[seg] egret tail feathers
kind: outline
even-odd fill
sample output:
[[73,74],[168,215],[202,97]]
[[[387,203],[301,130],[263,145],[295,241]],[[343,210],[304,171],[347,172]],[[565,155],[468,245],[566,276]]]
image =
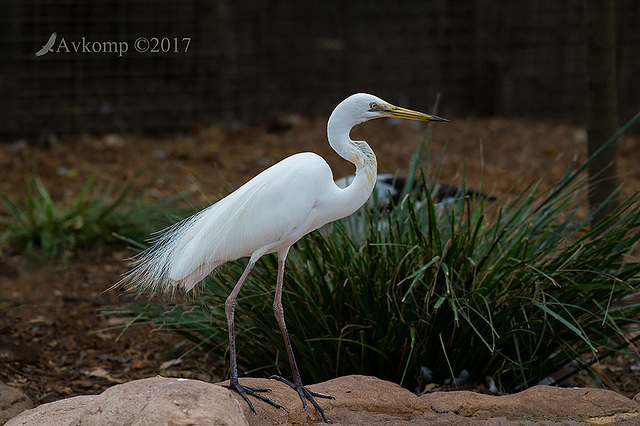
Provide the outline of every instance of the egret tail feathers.
[[217,265],[204,262],[200,259],[196,265],[183,274],[175,274],[175,263],[180,260],[182,252],[192,238],[198,232],[195,228],[198,221],[211,208],[216,204],[155,234],[151,241],[153,245],[132,258],[132,269],[115,285],[138,289],[159,290],[165,292],[174,292],[177,288],[187,291],[191,290],[194,286],[208,275]]
[[238,231],[235,221],[262,185],[252,185],[250,181],[233,193],[205,209],[155,234],[151,241],[152,246],[133,258],[133,267],[116,286],[125,285],[130,288],[157,290],[171,293],[178,288],[184,291],[189,291],[221,264],[250,254],[237,249],[231,250],[233,243],[230,231]]

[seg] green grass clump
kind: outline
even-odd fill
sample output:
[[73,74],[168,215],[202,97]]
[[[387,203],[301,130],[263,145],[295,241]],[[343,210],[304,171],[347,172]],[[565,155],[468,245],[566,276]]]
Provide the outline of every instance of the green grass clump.
[[[486,203],[465,197],[445,208],[434,204],[425,178],[419,188],[408,190],[402,202],[389,212],[365,207],[360,212],[361,220],[345,219],[301,239],[288,255],[283,298],[285,316],[302,376],[308,384],[347,374],[374,375],[412,388],[420,384],[423,365],[434,372],[433,380],[441,383],[466,368],[472,380],[483,381],[487,375],[496,379],[503,391],[531,385],[570,364],[578,371],[614,353],[626,350],[637,338],[626,334],[625,326],[639,322],[640,304],[630,299],[640,284],[640,263],[626,259],[640,237],[640,212],[637,194],[624,202],[606,221],[591,229],[589,215],[579,214],[586,200],[585,164],[576,170],[572,163],[563,178],[547,191],[535,183],[517,198]],[[289,373],[287,355],[272,312],[277,260],[272,254],[258,262],[237,300],[236,327],[239,362],[247,374]],[[176,331],[205,348],[226,357],[227,340],[224,302],[246,265],[246,259],[231,263],[211,275],[195,303],[187,306],[146,307],[142,315]],[[415,156],[411,169],[419,173],[419,154]],[[417,193],[425,192],[424,201],[418,202]]]
[[153,230],[166,225],[178,215],[184,215],[184,209],[170,207],[177,197],[167,198],[154,203],[150,202],[149,197],[133,194],[133,181],[119,191],[107,186],[96,183],[95,177],[91,177],[74,197],[71,201],[53,199],[49,191],[38,176],[34,175],[29,180],[25,180],[23,196],[17,197],[4,193],[0,193],[0,244],[6,251],[26,253],[31,256],[44,258],[60,255],[66,256],[78,250],[93,249],[124,244],[116,235],[124,235],[135,240],[142,240]]

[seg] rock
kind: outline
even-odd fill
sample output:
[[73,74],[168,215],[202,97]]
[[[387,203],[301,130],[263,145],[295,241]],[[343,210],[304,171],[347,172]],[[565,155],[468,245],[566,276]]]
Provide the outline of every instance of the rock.
[[502,417],[509,419],[516,419],[525,417],[562,417],[577,418],[614,416],[619,414],[636,415],[640,405],[635,401],[608,390],[587,388],[563,388],[548,386],[535,386],[516,394],[501,396],[495,396],[480,394],[468,391],[438,392],[423,395],[419,397],[437,413],[452,413],[470,418],[483,419]]
[[143,425],[141,424],[168,425],[212,424],[221,425],[248,425],[238,402],[232,397],[230,392],[222,387],[195,380],[155,377],[113,386],[99,395],[75,397],[42,405],[34,409],[25,411],[9,421],[6,425],[52,425],[74,424],[93,425],[114,424]]
[[[195,380],[175,379],[156,377],[113,386],[99,395],[75,397],[43,405],[31,410],[26,411],[9,421],[10,426],[23,425],[98,424],[152,424],[156,425],[209,424],[241,424],[264,425],[300,423],[322,424],[320,413],[311,405],[305,410],[297,393],[285,384],[274,380],[250,378],[241,378],[241,383],[247,386],[271,388],[265,395],[285,408],[279,409],[250,396],[257,413],[252,412],[241,396],[220,386]],[[335,399],[317,399],[328,417],[335,424],[387,424],[432,422],[443,424],[467,424],[468,420],[447,414],[437,415],[416,395],[396,384],[365,376],[348,376],[309,386],[313,391],[331,394]]]
[[20,390],[12,387],[0,382],[0,424],[4,424],[8,420],[22,412],[33,407],[32,401]]
[[[374,424],[378,425],[415,424],[488,426],[554,424],[557,420],[567,425],[585,425],[577,420],[592,421],[604,424],[625,421],[632,425],[637,416],[638,403],[610,391],[594,389],[571,389],[546,386],[537,386],[517,394],[505,396],[489,396],[466,391],[430,393],[419,397],[395,384],[372,377],[352,375],[309,386],[310,390],[331,395],[336,399],[316,399],[334,425]],[[319,413],[310,403],[305,411],[297,393],[285,384],[274,380],[251,378],[240,379],[242,385],[272,389],[263,394],[284,407],[279,409],[250,396],[256,410],[254,414],[241,396],[220,386],[195,380],[155,377],[113,386],[99,395],[75,397],[43,405],[23,412],[8,422],[8,426],[77,424],[81,425],[125,424],[140,425],[146,424],[161,425],[210,424],[225,425],[323,424]]]
[[[335,399],[315,398],[327,417],[334,425],[344,424],[403,423],[422,418],[425,413],[432,414],[430,408],[416,395],[396,384],[367,376],[351,375],[308,386],[312,391],[332,395]],[[275,380],[247,378],[240,380],[242,384],[254,387],[271,388],[270,392],[263,394],[284,407],[284,409],[277,409],[269,404],[258,401],[253,403],[256,413],[255,415],[236,393],[232,394],[240,404],[248,421],[253,425],[293,424],[310,423],[322,423],[321,415],[309,402],[306,411],[297,393],[287,385]]]
[[6,425],[56,425],[71,424],[79,418],[79,414],[87,404],[93,401],[97,397],[93,396],[77,396],[41,405],[35,408],[23,411],[18,415],[7,422]]

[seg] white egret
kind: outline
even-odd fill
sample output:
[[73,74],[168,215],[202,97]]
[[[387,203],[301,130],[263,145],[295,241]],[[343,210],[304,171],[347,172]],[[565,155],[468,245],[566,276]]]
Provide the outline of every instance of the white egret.
[[297,391],[306,410],[308,399],[319,411],[324,421],[328,421],[323,411],[314,398],[333,398],[330,396],[314,392],[303,386],[287,331],[282,304],[283,280],[286,256],[291,246],[302,237],[328,223],[352,214],[364,204],[369,197],[376,181],[377,163],[374,153],[366,142],[350,140],[350,131],[356,125],[375,118],[390,117],[424,121],[449,121],[441,118],[392,105],[371,94],[354,94],[340,103],[331,114],[327,127],[328,142],[340,156],[356,165],[356,176],[348,187],[341,189],[334,182],[331,169],[325,160],[315,153],[301,153],[293,155],[266,169],[232,193],[205,209],[165,230],[154,240],[154,244],[137,258],[133,268],[118,284],[128,283],[130,287],[171,291],[177,288],[188,292],[217,267],[229,261],[249,256],[249,262],[225,303],[225,310],[228,326],[230,362],[230,383],[226,387],[239,393],[255,413],[252,403],[246,395],[251,395],[280,408],[278,404],[258,393],[269,390],[241,385],[238,380],[234,326],[234,315],[236,299],[247,277],[260,257],[269,253],[278,253],[278,268],[273,309],[285,342],[293,378],[292,382],[280,376],[271,377],[287,384]]

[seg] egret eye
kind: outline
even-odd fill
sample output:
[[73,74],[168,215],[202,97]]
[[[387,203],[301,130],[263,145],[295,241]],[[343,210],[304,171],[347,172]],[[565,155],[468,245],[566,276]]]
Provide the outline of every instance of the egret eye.
[[375,102],[371,102],[369,106],[371,111],[375,111],[379,109],[379,107],[377,103]]

